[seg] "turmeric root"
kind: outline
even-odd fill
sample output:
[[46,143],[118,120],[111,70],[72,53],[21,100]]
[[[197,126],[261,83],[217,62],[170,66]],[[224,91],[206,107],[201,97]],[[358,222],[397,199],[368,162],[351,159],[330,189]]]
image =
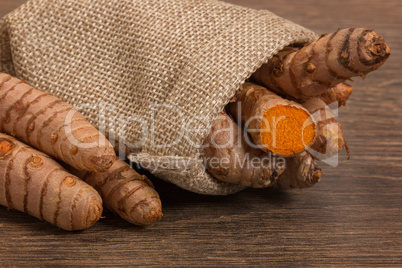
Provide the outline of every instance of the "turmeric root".
[[0,204],[9,208],[18,210],[29,214],[35,217],[53,224],[63,229],[71,231],[88,228],[98,221],[102,213],[102,200],[98,193],[91,187],[78,178],[70,174],[65,170],[56,162],[46,155],[26,145],[10,136],[0,133]]
[[244,138],[242,129],[225,113],[221,113],[219,117],[213,122],[211,131],[204,142],[203,156],[206,169],[213,177],[222,181],[239,184],[256,188],[261,188],[270,186],[278,177],[283,171],[284,163],[274,156],[257,149],[251,147]]
[[372,31],[361,28],[351,28],[337,31],[331,34],[322,36],[316,41],[300,49],[288,47],[282,50],[267,63],[257,70],[252,77],[256,83],[260,84],[281,95],[287,95],[299,100],[304,100],[316,96],[324,94],[327,90],[348,79],[355,76],[364,76],[368,73],[380,67],[390,55],[390,49],[385,43],[383,38]]
[[228,107],[229,111],[234,118],[239,118],[248,130],[255,144],[265,151],[270,151],[280,155],[287,156],[299,153],[305,150],[314,141],[316,134],[316,128],[314,120],[306,109],[298,103],[284,99],[269,91],[265,88],[249,82],[243,84],[240,92],[237,96],[237,101],[229,104]]
[[102,197],[105,206],[129,222],[137,225],[146,226],[152,225],[162,218],[161,202],[158,194],[154,189],[152,183],[146,177],[139,174],[126,163],[121,160],[117,160],[107,172],[97,173],[73,171],[73,174],[77,175],[97,190]]
[[84,170],[101,172],[107,170],[113,163],[116,156],[113,147],[103,135],[94,127],[88,123],[83,116],[70,105],[51,95],[35,89],[26,83],[9,75],[0,73],[0,131],[9,134],[49,155],[59,159],[78,169]]
[[337,101],[338,101],[338,106],[345,106],[347,101],[351,94],[352,94],[353,90],[352,86],[349,85],[344,83],[339,83],[339,84],[332,88],[330,90],[319,96],[324,102],[328,105]]
[[342,132],[340,123],[336,119],[330,108],[326,104],[320,97],[315,97],[306,101],[302,104],[313,116],[317,124],[317,137],[314,142],[310,147],[312,149],[317,152],[321,154],[320,158],[323,159],[323,157],[328,158],[333,156],[337,154],[341,151],[343,147],[347,147]]
[[285,189],[283,190],[294,188],[305,188],[310,187],[314,185],[320,181],[321,175],[321,170],[318,166],[313,157],[307,152],[302,153],[286,159],[286,166],[284,171],[275,182],[271,185],[276,188]]

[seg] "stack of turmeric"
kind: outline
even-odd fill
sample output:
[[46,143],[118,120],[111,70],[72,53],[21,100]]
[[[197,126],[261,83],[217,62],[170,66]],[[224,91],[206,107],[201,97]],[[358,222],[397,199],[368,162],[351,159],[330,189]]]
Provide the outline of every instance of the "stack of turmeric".
[[[308,187],[318,182],[322,173],[315,160],[329,158],[337,154],[345,147],[349,153],[340,125],[327,105],[336,102],[342,107],[352,92],[352,87],[343,82],[355,76],[363,77],[368,73],[380,67],[390,55],[390,51],[383,38],[372,31],[360,28],[337,30],[331,34],[321,36],[318,40],[304,46],[286,47],[265,64],[260,67],[240,89],[237,95],[220,117],[213,122],[212,130],[204,144],[205,163],[208,171],[215,177],[223,181],[242,184],[246,186],[259,187],[275,186],[281,188]],[[241,173],[236,165],[245,159],[245,154],[250,159],[262,158],[271,153],[275,154],[270,158],[285,157],[285,165],[273,165],[264,171],[249,165]],[[218,161],[225,158],[231,159],[231,161]],[[247,138],[251,137],[252,142]]]
[[[313,43],[303,46],[286,47],[260,68],[240,88],[235,98],[212,124],[211,130],[204,143],[203,155],[207,171],[218,180],[259,188],[273,186],[281,188],[310,187],[321,179],[321,171],[316,162],[316,152],[329,157],[340,152],[346,145],[340,126],[327,105],[334,102],[344,105],[353,88],[343,82],[354,76],[363,76],[381,66],[389,56],[390,52],[382,37],[371,31],[363,29],[345,29],[321,37]],[[72,106],[49,94],[41,92],[22,81],[6,74],[0,74],[0,204],[29,214],[67,230],[80,230],[92,226],[101,216],[104,205],[129,222],[140,225],[152,225],[162,217],[160,199],[152,184],[146,177],[139,174],[123,161],[117,159],[113,148],[109,141],[78,112]],[[244,159],[263,159],[268,155],[277,160],[282,157],[286,160],[268,168],[262,166],[236,166],[236,161]],[[226,165],[216,165],[212,159],[225,160]],[[64,162],[68,167],[62,167],[56,160]]]
[[[108,140],[77,111],[70,105],[51,95],[34,88],[18,79],[6,74],[0,74],[0,204],[12,209],[19,210],[46,221],[66,230],[79,230],[91,227],[101,216],[104,203],[110,210],[132,223],[140,225],[151,225],[160,219],[162,215],[160,199],[151,182],[144,176],[140,175],[122,160],[117,160],[114,149]],[[52,158],[62,161],[68,165],[68,171]]]

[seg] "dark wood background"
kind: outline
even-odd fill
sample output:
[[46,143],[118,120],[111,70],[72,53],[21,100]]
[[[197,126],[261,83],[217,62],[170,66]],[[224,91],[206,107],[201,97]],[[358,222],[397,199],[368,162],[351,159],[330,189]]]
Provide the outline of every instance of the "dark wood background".
[[[371,74],[363,81],[357,78],[354,84],[355,91],[346,109],[341,111],[340,118],[352,155],[348,162],[344,153],[337,168],[323,166],[324,171],[322,181],[313,188],[288,192],[269,190],[247,190],[234,195],[222,197],[203,196],[187,192],[167,183],[155,181],[163,203],[164,219],[151,228],[134,227],[109,213],[92,228],[83,232],[67,233],[19,212],[0,207],[0,266],[41,265],[159,265],[163,266],[268,265],[294,266],[317,265],[402,266],[402,57],[402,2],[398,0],[345,0],[335,1],[313,0],[226,0],[230,2],[259,9],[269,9],[275,13],[310,28],[318,33],[328,33],[343,27],[364,27],[373,29],[384,36],[391,49],[391,57],[381,69]],[[0,0],[0,17],[20,5],[25,0]]]

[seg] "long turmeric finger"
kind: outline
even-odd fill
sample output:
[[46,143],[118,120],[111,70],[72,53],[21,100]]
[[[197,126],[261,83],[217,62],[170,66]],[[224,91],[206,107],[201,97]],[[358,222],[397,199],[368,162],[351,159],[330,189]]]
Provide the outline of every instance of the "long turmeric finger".
[[315,138],[316,134],[316,128],[314,120],[306,109],[301,105],[295,102],[284,99],[271,92],[265,88],[252,83],[244,83],[237,97],[237,101],[230,103],[228,107],[230,112],[234,118],[241,118],[241,121],[248,130],[255,144],[265,151],[270,151],[285,156],[296,154],[301,152],[311,145]]
[[151,225],[160,220],[162,216],[161,201],[151,182],[146,177],[139,174],[126,163],[121,160],[117,160],[107,172],[99,173],[81,172],[78,175],[75,170],[73,172],[97,190],[102,197],[105,206],[129,222],[137,225],[146,226]]
[[225,113],[221,113],[219,117],[213,122],[211,131],[204,142],[203,157],[206,169],[213,177],[222,181],[239,184],[256,188],[261,188],[270,186],[278,177],[283,172],[284,164],[275,156],[266,153],[249,145],[243,134],[243,130]]
[[300,154],[286,159],[286,164],[284,172],[282,173],[276,181],[272,183],[272,186],[276,188],[285,189],[283,190],[294,188],[305,188],[310,187],[314,185],[320,181],[321,175],[321,170],[318,166],[314,159],[310,154],[304,152]]
[[66,230],[80,230],[91,227],[100,217],[102,213],[102,200],[98,193],[91,187],[78,178],[70,174],[57,163],[48,156],[26,145],[10,136],[0,133],[0,204],[9,208],[18,210],[29,214],[35,217],[46,221]]
[[300,49],[287,47],[280,52],[255,72],[252,77],[257,83],[267,87],[271,90],[281,95],[287,95],[299,100],[303,100],[323,94],[330,88],[354,76],[363,76],[372,71],[380,67],[390,55],[390,49],[385,43],[383,37],[379,36],[373,31],[361,28],[351,28],[337,31],[331,34],[323,36],[316,41]]
[[20,140],[44,152],[49,155],[59,159],[78,169],[92,171],[104,171],[112,165],[116,156],[113,148],[109,141],[77,111],[70,105],[51,95],[40,91],[34,88],[22,81],[9,75],[0,73],[0,131],[16,137]]

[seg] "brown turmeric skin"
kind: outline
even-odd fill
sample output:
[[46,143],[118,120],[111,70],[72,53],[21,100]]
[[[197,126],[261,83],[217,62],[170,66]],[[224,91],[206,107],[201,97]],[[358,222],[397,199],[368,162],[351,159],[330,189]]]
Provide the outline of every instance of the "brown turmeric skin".
[[345,142],[341,128],[341,124],[337,121],[334,115],[331,110],[326,104],[320,97],[316,97],[308,100],[301,104],[311,113],[317,123],[317,137],[313,144],[309,147],[313,150],[320,153],[320,159],[328,158],[333,156],[339,153],[345,146],[347,148],[346,142]]
[[280,161],[277,157],[250,146],[246,140],[244,135],[248,135],[225,113],[221,113],[219,117],[213,122],[211,131],[204,142],[203,154],[204,162],[206,166],[206,170],[215,178],[226,182],[238,184],[255,188],[262,188],[270,186],[278,177],[283,171],[284,167],[284,163]]
[[[319,181],[321,177],[321,170],[311,155],[305,152],[288,158],[279,158],[254,148],[250,147],[242,135],[243,132],[226,113],[223,113],[213,122],[212,129],[204,144],[203,155],[207,171],[217,179],[227,182],[239,184],[256,188],[273,187],[283,189],[311,187]],[[240,168],[238,160],[243,161],[247,156],[250,161],[267,158],[275,159],[276,163],[272,168],[265,168],[262,166],[253,166],[245,165]],[[225,163],[224,168],[216,163]],[[212,159],[219,160],[212,164]],[[227,145],[220,148],[219,145]],[[243,138],[238,139],[239,135]]]
[[102,172],[110,168],[116,158],[114,150],[109,141],[78,112],[72,106],[49,94],[40,91],[32,87],[26,83],[16,78],[6,74],[0,73],[0,131],[9,134],[49,155],[61,160],[75,168],[83,170]]
[[352,93],[353,91],[353,87],[345,83],[339,83],[339,84],[330,89],[330,90],[319,96],[327,105],[331,104],[337,101],[338,103],[338,107],[347,105],[346,104],[346,102]]
[[267,152],[271,151],[280,155],[287,156],[299,153],[303,151],[312,144],[316,136],[316,128],[314,120],[306,109],[298,103],[289,100],[283,99],[265,88],[249,82],[242,85],[241,91],[237,96],[236,102],[228,104],[228,112],[236,119],[240,119],[241,123],[247,128],[255,144],[261,149]]
[[319,182],[322,174],[320,169],[314,159],[310,154],[304,152],[300,154],[286,159],[286,164],[284,172],[280,175],[278,179],[272,184],[273,187],[286,190],[286,189],[299,188],[307,188],[312,186]]
[[117,159],[110,169],[102,173],[81,172],[77,171],[72,172],[81,178],[90,185],[94,187],[101,195],[105,206],[124,219],[131,223],[142,226],[149,226],[160,220],[162,216],[161,201],[151,182],[144,176],[139,174],[125,162]]
[[98,221],[102,213],[102,200],[98,193],[91,187],[78,178],[72,175],[65,170],[56,162],[46,155],[26,145],[10,136],[0,133],[0,204],[6,206],[10,209],[15,209],[31,215],[42,220],[49,222],[65,230],[80,230],[88,228]]
[[298,48],[286,47],[260,68],[253,74],[252,79],[257,83],[266,87],[280,95],[286,95],[298,100],[303,100],[324,94],[329,89],[350,78],[356,76],[364,76],[368,73],[378,68],[386,61],[390,54],[390,49],[385,43],[383,37],[379,36],[373,31],[361,28],[351,28],[337,31],[331,34],[322,36],[316,41],[300,49]]

